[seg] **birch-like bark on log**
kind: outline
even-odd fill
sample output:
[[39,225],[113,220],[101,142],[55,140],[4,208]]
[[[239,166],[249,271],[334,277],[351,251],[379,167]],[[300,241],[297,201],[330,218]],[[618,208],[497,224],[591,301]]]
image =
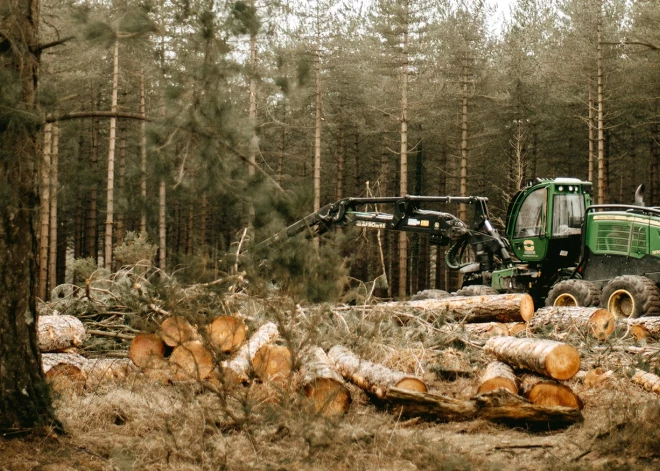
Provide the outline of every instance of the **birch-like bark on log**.
[[477,391],[477,394],[480,394],[502,388],[504,388],[510,391],[514,394],[518,394],[518,387],[519,383],[517,378],[514,373],[513,369],[507,364],[500,361],[494,361],[489,363],[480,379]]
[[485,344],[484,351],[509,364],[515,368],[527,369],[558,380],[566,380],[572,378],[580,369],[580,355],[576,348],[564,343],[542,339],[506,337],[492,337]]
[[38,317],[37,327],[38,343],[41,352],[58,352],[69,348],[82,346],[87,336],[84,325],[78,318],[68,315],[48,315]]
[[641,386],[648,391],[660,394],[660,377],[654,374],[646,372],[642,370],[637,369],[631,379],[633,383],[637,384]]
[[343,378],[325,352],[319,346],[311,346],[301,352],[301,370],[303,377],[303,391],[306,397],[310,399],[314,412],[326,416],[340,415],[347,413],[351,402],[351,394],[346,386]]
[[364,390],[380,399],[384,398],[388,388],[393,387],[407,390],[423,392],[427,392],[427,387],[421,379],[411,375],[398,371],[392,370],[382,365],[370,362],[362,359],[346,348],[340,345],[335,345],[328,353],[328,357],[334,362],[339,372],[346,378],[350,380]]
[[609,311],[605,309],[594,307],[567,307],[552,306],[539,309],[529,321],[529,326],[531,330],[540,330],[549,327],[556,330],[567,331],[575,331],[588,334],[597,339],[604,340],[610,337],[614,330],[616,321],[614,315]]
[[619,322],[623,323],[637,340],[646,339],[660,340],[660,317],[642,317],[640,318],[629,318],[619,319]]
[[269,322],[258,328],[250,338],[236,353],[230,360],[223,362],[221,374],[225,375],[224,379],[233,382],[246,382],[249,378],[249,374],[253,361],[254,357],[261,347],[274,341],[278,336],[278,329],[276,324]]

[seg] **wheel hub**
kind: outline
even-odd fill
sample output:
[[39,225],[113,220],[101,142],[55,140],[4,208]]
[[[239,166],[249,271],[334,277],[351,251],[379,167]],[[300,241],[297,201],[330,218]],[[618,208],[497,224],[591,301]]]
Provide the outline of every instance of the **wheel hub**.
[[627,290],[621,289],[613,292],[608,301],[608,310],[613,313],[617,317],[630,317],[635,311],[635,302],[630,293]]
[[572,294],[566,293],[561,293],[555,300],[553,304],[555,306],[564,307],[579,306],[577,299]]

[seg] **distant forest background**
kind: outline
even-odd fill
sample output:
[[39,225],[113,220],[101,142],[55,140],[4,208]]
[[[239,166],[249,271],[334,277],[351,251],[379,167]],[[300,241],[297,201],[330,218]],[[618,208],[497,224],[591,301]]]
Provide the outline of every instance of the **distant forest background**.
[[[278,286],[315,302],[357,292],[403,297],[425,288],[455,289],[458,281],[444,270],[443,250],[432,250],[425,239],[390,233],[339,231],[316,245],[303,238],[271,248],[267,262],[249,248],[325,204],[350,196],[419,194],[488,196],[491,213],[502,224],[510,198],[529,178],[565,176],[592,181],[595,202],[632,202],[635,186],[646,183],[646,204],[660,204],[658,169],[660,138],[660,0],[517,0],[501,25],[493,21],[495,13],[486,1],[375,0],[368,2],[332,0],[41,1],[40,135],[39,296],[45,300],[54,287],[69,280],[83,283],[90,266],[113,270],[142,258],[187,280],[210,282],[224,276],[245,274],[254,290]],[[17,90],[2,86],[0,104],[7,110]],[[471,217],[457,208],[446,208],[464,218]]]

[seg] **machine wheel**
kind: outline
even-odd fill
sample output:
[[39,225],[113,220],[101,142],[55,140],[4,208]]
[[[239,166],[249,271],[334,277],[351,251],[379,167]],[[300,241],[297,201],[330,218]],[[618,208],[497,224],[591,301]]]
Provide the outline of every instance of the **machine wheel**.
[[438,289],[428,289],[419,292],[411,296],[410,300],[418,300],[435,299],[439,299],[446,298],[452,295],[446,291]]
[[603,290],[601,298],[601,306],[605,307],[617,317],[625,317],[636,318],[642,316],[656,315],[660,314],[660,290],[653,281],[648,278],[642,276],[628,275],[624,275],[615,278],[610,281]]
[[575,279],[561,281],[553,286],[546,297],[546,306],[580,306],[585,307],[598,306],[600,301],[601,291],[599,287],[594,283],[588,281]]
[[474,296],[491,295],[495,295],[500,294],[494,288],[484,285],[469,285],[463,287],[456,292],[456,296]]

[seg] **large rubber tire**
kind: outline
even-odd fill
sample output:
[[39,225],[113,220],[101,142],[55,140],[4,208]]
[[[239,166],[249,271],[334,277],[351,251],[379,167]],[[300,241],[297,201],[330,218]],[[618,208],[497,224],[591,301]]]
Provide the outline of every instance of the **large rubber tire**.
[[498,291],[491,287],[484,285],[468,285],[458,290],[456,293],[457,296],[474,296],[491,295],[495,295],[499,294]]
[[446,291],[438,289],[428,289],[419,292],[411,296],[410,300],[417,300],[436,299],[440,299],[452,296]]
[[553,286],[548,293],[545,302],[546,306],[577,306],[586,307],[599,306],[600,302],[601,291],[598,285],[588,281],[575,279],[561,281]]
[[617,317],[625,317],[636,318],[642,316],[649,316],[660,315],[660,290],[653,281],[646,277],[633,275],[623,275],[613,279],[607,284],[603,290],[601,298],[601,307],[606,308]]

